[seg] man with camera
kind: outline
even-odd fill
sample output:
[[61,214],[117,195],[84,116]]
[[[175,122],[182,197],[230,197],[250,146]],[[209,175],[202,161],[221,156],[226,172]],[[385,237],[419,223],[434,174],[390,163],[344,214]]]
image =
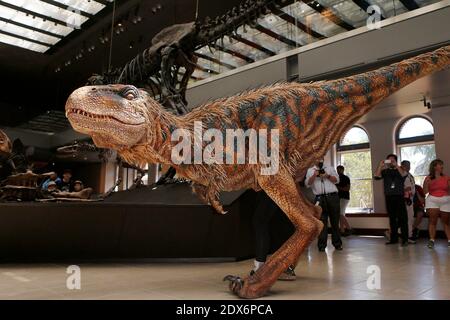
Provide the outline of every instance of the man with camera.
[[339,229],[340,213],[340,201],[336,184],[339,183],[339,176],[333,167],[325,166],[323,159],[316,163],[316,165],[308,170],[306,176],[306,186],[311,188],[315,196],[315,203],[320,205],[322,209],[321,219],[325,226],[320,235],[318,241],[318,247],[320,252],[324,252],[327,246],[328,234],[328,218],[330,221],[332,232],[332,243],[336,250],[342,250],[342,242]]
[[390,230],[390,240],[385,244],[394,244],[398,243],[398,228],[400,227],[401,230],[402,246],[408,246],[408,222],[406,206],[404,196],[404,184],[407,173],[397,162],[397,155],[391,154],[386,157],[386,160],[381,161],[376,171],[375,176],[376,180],[384,179],[384,191],[387,211],[389,216]]

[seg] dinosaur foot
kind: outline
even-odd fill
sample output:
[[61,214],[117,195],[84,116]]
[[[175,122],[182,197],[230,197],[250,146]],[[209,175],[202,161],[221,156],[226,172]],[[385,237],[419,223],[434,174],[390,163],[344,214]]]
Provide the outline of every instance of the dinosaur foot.
[[237,276],[228,275],[222,280],[225,281],[229,281],[229,287],[230,291],[236,295],[241,298],[250,299],[254,299],[262,297],[264,294],[264,292],[260,292],[253,290],[252,289],[250,285],[251,281],[249,281],[251,277],[247,278],[248,279],[243,279]]

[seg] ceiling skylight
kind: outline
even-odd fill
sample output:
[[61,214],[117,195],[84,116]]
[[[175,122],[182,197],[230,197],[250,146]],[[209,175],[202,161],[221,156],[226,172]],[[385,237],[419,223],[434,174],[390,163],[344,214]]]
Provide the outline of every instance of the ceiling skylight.
[[0,42],[38,52],[45,52],[73,31],[80,28],[82,24],[86,22],[105,7],[105,1],[83,0],[0,0]]

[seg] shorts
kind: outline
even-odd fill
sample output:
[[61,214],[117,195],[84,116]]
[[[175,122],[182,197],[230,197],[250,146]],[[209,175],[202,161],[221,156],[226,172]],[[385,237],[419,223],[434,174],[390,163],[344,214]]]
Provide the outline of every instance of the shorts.
[[434,197],[436,196],[429,195],[426,199],[426,209],[440,209],[440,211],[446,212],[450,212],[450,196],[438,197]]
[[346,209],[350,201],[351,200],[346,199],[342,199],[341,197],[340,202],[340,215],[345,216]]

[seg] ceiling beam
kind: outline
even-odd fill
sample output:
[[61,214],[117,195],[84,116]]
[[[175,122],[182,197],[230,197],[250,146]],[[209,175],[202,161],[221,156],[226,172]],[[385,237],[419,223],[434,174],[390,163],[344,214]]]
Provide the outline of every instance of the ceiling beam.
[[10,20],[0,17],[0,21],[2,21],[13,25],[31,30],[37,32],[50,36],[62,39],[64,38],[64,36],[50,32],[24,24],[17,22],[13,20]]
[[198,69],[202,71],[216,75],[220,74],[220,73],[214,70],[207,68],[204,67],[197,64],[196,67]]
[[295,48],[297,47],[301,47],[302,45],[277,33],[271,30],[266,28],[259,24],[257,24],[255,28],[257,30],[264,33],[269,36],[290,46]]
[[68,11],[80,14],[81,15],[88,18],[92,18],[94,15],[91,14],[81,10],[76,9],[68,5],[62,4],[64,3],[57,2],[53,0],[40,0],[40,1],[57,7],[65,10]]
[[222,61],[219,59],[206,55],[196,52],[195,51],[195,55],[200,58],[202,58],[209,61],[213,62],[227,68],[231,70],[234,69],[238,68],[237,67]]
[[94,0],[94,1],[103,5],[107,6],[113,2],[113,0],[108,0],[110,1],[106,0]]
[[192,75],[191,78],[192,79],[196,81],[200,81],[205,79],[204,78],[195,76]]
[[1,30],[0,29],[0,34],[2,34],[13,37],[19,39],[34,43],[44,46],[49,47],[49,49],[52,45],[47,43],[32,39],[19,35]]
[[14,10],[22,12],[31,16],[36,16],[34,17],[40,18],[44,20],[47,20],[56,24],[64,26],[67,26],[67,23],[63,21],[44,15],[35,12],[21,7],[4,2],[5,1],[0,1],[0,5],[3,6],[7,7]]
[[211,46],[218,50],[232,55],[237,57],[249,63],[252,63],[256,61],[254,59],[243,54],[228,48],[223,47],[219,45],[216,44]]
[[400,1],[409,11],[414,10],[420,8],[416,2],[414,1],[416,0],[400,0]]
[[329,8],[323,6],[319,3],[315,1],[305,1],[306,4],[313,9],[332,22],[341,27],[349,31],[355,29],[354,26],[351,25],[344,21],[333,13]]
[[274,56],[277,54],[271,50],[260,45],[254,42],[244,38],[242,36],[238,35],[237,35],[230,36],[237,41],[241,42],[247,45],[265,53],[269,55],[270,56]]
[[271,9],[272,13],[273,13],[278,16],[282,19],[291,24],[295,26],[304,32],[315,38],[319,39],[323,39],[326,38],[325,36],[313,30],[313,29],[306,26],[297,19],[285,12],[280,9],[273,6]]

